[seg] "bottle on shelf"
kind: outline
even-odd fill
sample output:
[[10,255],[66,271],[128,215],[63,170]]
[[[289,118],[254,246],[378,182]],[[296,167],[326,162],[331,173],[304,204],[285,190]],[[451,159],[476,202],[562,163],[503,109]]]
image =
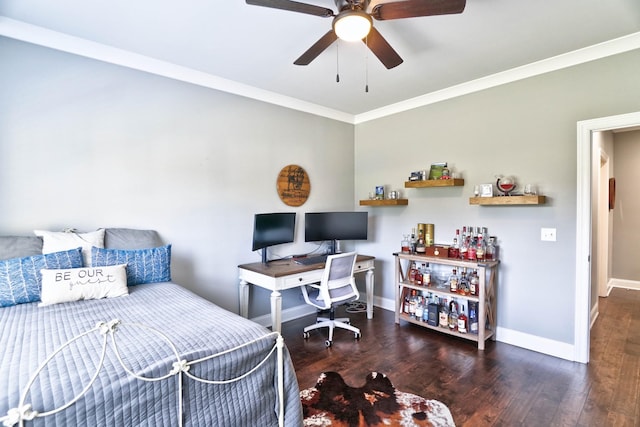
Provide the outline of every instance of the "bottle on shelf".
[[476,246],[474,246],[473,242],[470,238],[467,248],[466,259],[470,261],[476,261]]
[[409,300],[409,313],[410,317],[414,318],[415,316],[416,309],[417,303],[417,292],[414,288],[411,292],[411,296]]
[[457,303],[453,299],[449,304],[449,312],[448,325],[449,329],[453,331],[457,330],[458,324],[458,320]]
[[469,242],[468,237],[463,236],[460,245],[459,254],[459,258],[465,260],[467,259],[467,254],[469,247]]
[[443,299],[441,303],[439,314],[439,326],[443,328],[447,328],[448,327],[449,317],[449,313],[448,304],[446,299]]
[[419,235],[418,240],[416,246],[416,253],[419,255],[424,255],[426,251],[426,246],[423,231],[419,229]]
[[409,242],[410,246],[410,253],[415,254],[416,252],[416,246],[417,242],[416,239],[415,228],[412,228],[412,230],[410,240]]
[[460,314],[458,315],[457,322],[457,328],[459,333],[467,333],[468,329],[468,319],[464,311],[464,307],[465,306],[461,305],[460,310]]
[[406,235],[403,235],[403,239],[401,241],[401,252],[404,253],[410,253],[410,250],[409,235],[404,234]]
[[448,256],[450,258],[459,258],[460,250],[460,230],[456,228],[456,233],[451,246],[449,249]]
[[423,286],[423,271],[421,266],[418,266],[416,263],[416,267],[415,278],[414,284],[419,286]]
[[409,269],[409,273],[408,277],[410,285],[411,284],[415,284],[416,277],[417,273],[417,270],[415,261],[411,261]]
[[476,307],[476,303],[470,300],[469,305],[469,311],[468,324],[469,324],[468,328],[470,333],[477,334],[478,332],[478,316]]
[[476,257],[477,261],[485,261],[485,255],[486,249],[484,239],[483,241],[482,235],[479,235],[477,240],[476,251]]
[[431,271],[429,267],[429,263],[423,263],[422,266],[422,282],[423,286],[431,286]]
[[408,292],[408,289],[405,289],[405,296],[403,301],[402,312],[406,314],[409,314],[410,296],[410,292]]
[[492,261],[497,260],[497,248],[495,244],[495,237],[491,236],[489,236],[485,251],[485,259],[488,261]]
[[416,306],[414,315],[416,319],[417,320],[422,321],[424,313],[424,299],[422,295],[417,295],[416,300]]
[[469,280],[469,291],[470,295],[477,296],[479,293],[479,277],[476,269],[471,274],[471,276]]
[[467,295],[469,294],[469,281],[465,267],[462,267],[459,277],[459,278],[457,289],[458,294]]
[[449,278],[449,289],[451,293],[457,293],[458,291],[459,275],[458,277],[456,268],[452,268],[452,273]]

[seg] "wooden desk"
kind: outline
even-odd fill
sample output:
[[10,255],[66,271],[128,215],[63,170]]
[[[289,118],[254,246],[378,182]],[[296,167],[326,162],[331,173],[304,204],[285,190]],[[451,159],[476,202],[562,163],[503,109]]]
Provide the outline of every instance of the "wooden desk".
[[[300,287],[305,285],[319,282],[324,271],[325,263],[315,264],[308,266],[297,264],[292,259],[273,261],[267,264],[257,263],[238,265],[239,280],[240,315],[248,318],[249,288],[249,283],[272,291],[271,296],[271,308],[272,330],[281,332],[281,305],[282,299],[280,291]],[[355,273],[366,273],[366,295],[367,319],[373,319],[374,263],[374,256],[358,255],[356,260]]]

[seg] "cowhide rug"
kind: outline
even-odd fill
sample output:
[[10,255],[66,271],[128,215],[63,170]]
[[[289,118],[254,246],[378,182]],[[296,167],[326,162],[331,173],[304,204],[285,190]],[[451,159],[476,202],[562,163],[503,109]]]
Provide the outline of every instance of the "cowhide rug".
[[315,386],[301,391],[300,395],[304,413],[304,426],[346,426],[350,427],[373,426],[430,426],[455,427],[451,413],[447,406],[439,401],[426,399],[416,395],[396,390],[387,376],[381,373],[373,372],[367,375],[365,385],[361,387],[352,387],[346,384],[340,374],[332,371],[321,374]]

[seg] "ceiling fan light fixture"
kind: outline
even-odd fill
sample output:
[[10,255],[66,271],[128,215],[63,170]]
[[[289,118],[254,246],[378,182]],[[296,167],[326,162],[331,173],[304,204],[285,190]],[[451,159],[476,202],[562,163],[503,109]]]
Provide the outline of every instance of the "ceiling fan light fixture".
[[333,29],[336,35],[341,39],[347,41],[358,41],[364,39],[368,34],[372,26],[372,20],[370,16],[361,10],[346,10],[337,15],[333,22]]

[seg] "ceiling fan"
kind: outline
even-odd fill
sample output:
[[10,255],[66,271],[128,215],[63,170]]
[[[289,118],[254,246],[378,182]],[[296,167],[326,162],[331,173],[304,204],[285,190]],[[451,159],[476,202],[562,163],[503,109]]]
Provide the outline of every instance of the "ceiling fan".
[[328,18],[333,17],[332,28],[295,61],[294,65],[308,65],[327,48],[339,38],[349,41],[362,40],[388,70],[399,65],[404,61],[399,55],[373,26],[372,18],[378,21],[427,16],[462,13],[466,4],[466,0],[400,0],[387,3],[379,3],[370,8],[371,0],[334,0],[338,10],[337,14],[331,9],[319,6],[288,0],[246,0],[247,4],[303,13]]

